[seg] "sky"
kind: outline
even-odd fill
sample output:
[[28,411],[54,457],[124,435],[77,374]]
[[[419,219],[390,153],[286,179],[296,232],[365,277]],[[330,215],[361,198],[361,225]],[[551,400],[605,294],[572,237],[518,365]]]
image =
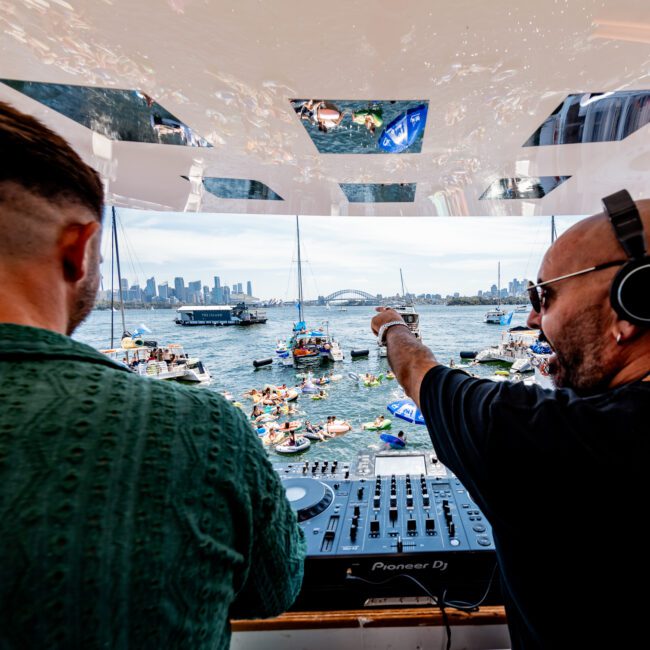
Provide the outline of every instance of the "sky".
[[[407,292],[472,295],[497,283],[497,262],[501,262],[501,287],[513,279],[535,279],[543,255],[550,242],[550,217],[380,217],[321,217],[305,216],[300,218],[304,294],[307,300],[342,289],[359,289],[372,294],[393,295],[400,292],[400,267],[403,271]],[[297,256],[295,216],[158,212],[118,209],[118,231],[122,276],[143,286],[147,278],[154,276],[158,285],[182,275],[186,283],[196,280],[213,287],[213,276],[219,275],[222,285],[251,281],[254,297],[293,300],[297,293]],[[104,262],[102,268],[104,288],[110,289],[110,221],[106,217],[102,248]],[[558,235],[583,217],[555,217]]]

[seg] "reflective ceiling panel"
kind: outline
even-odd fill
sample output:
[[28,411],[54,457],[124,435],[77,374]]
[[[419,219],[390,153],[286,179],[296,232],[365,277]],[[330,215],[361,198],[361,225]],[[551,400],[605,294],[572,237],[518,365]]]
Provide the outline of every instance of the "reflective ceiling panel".
[[[632,0],[596,0],[544,2],[502,0],[441,2],[433,0],[392,1],[330,0],[325,13],[320,5],[250,0],[119,0],[84,2],[57,0],[0,0],[0,80],[0,98],[39,118],[69,140],[104,179],[108,201],[116,205],[159,210],[312,215],[421,216],[586,214],[601,210],[601,197],[626,187],[635,198],[649,197],[650,143],[647,124],[650,83],[650,4]],[[349,186],[386,187],[418,185],[410,201],[361,201]],[[242,187],[207,191],[209,178],[235,179]],[[421,126],[417,133],[398,119],[420,106]],[[543,179],[566,179],[551,191]],[[267,200],[249,200],[259,190]],[[482,200],[487,188],[497,196]]]
[[137,90],[126,90],[0,79],[1,82],[88,128],[112,140],[116,140],[146,143],[169,144],[202,147],[211,147],[210,143],[198,135],[186,124],[181,121],[146,94]]

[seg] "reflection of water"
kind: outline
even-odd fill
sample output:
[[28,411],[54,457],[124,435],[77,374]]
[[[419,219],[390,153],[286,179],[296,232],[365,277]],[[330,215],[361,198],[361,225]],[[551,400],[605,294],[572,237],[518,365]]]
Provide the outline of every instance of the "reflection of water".
[[88,128],[113,140],[206,147],[212,146],[154,100],[141,92],[130,90],[20,81],[0,80],[4,83]]
[[[384,126],[410,109],[429,102],[421,100],[407,101],[377,101],[341,100],[329,100],[339,109],[347,113],[340,125],[325,133],[319,131],[318,126],[306,120],[300,120],[320,153],[348,153],[352,154],[369,153],[381,154],[386,152],[382,151],[376,146],[383,127],[377,128],[374,134],[370,133],[366,127],[352,122],[352,113],[374,107],[381,109]],[[424,131],[418,135],[414,142],[404,153],[420,153]],[[291,100],[293,108],[300,105],[304,100]]]
[[[344,362],[322,367],[343,375],[343,380],[328,385],[329,398],[321,402],[301,397],[298,402],[299,409],[307,414],[299,416],[301,420],[323,421],[329,414],[348,419],[354,426],[353,432],[324,443],[314,443],[303,456],[311,460],[353,460],[361,450],[384,448],[375,432],[360,431],[360,424],[383,414],[390,417],[386,408],[398,389],[395,381],[384,381],[379,387],[365,388],[349,378],[347,373],[386,372],[388,365],[386,360],[377,358],[375,340],[369,329],[373,307],[349,307],[345,313],[323,307],[307,307],[307,323],[318,325],[329,319],[330,332],[341,342],[346,357]],[[208,366],[214,378],[213,384],[204,389],[218,391],[229,390],[238,398],[251,387],[261,387],[265,384],[297,383],[295,370],[274,364],[256,371],[251,361],[273,356],[277,340],[286,337],[296,316],[295,306],[267,310],[268,324],[249,328],[227,327],[179,327],[172,322],[175,312],[171,310],[141,311],[126,311],[127,327],[134,329],[142,322],[154,332],[147,337],[162,343],[175,342],[183,344],[187,352],[199,355]],[[457,364],[460,350],[478,350],[498,341],[503,327],[483,324],[484,306],[466,307],[419,306],[422,335],[425,343],[431,343],[439,360],[447,364],[452,356]],[[95,347],[109,347],[111,312],[92,312],[87,322],[82,325],[74,337]],[[425,427],[393,419],[393,433],[403,429],[408,435],[408,450],[429,449],[431,444]],[[350,349],[370,349],[370,357],[356,360],[350,358]],[[526,314],[515,313],[512,326],[525,323]],[[485,365],[471,368],[479,374],[488,375],[493,371]],[[242,400],[248,414],[253,407],[250,401]],[[117,331],[119,327],[119,314],[115,314]],[[275,461],[281,458],[271,451]]]

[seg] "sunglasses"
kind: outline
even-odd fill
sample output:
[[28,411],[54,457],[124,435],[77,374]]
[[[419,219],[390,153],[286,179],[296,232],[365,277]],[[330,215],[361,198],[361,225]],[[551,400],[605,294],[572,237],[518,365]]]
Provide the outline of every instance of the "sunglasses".
[[550,284],[566,279],[617,266],[625,265],[629,260],[623,260],[604,263],[565,275],[535,284],[531,281],[528,282],[528,292],[529,298],[532,308],[536,313],[540,313],[542,307],[544,306],[546,293],[544,287]]

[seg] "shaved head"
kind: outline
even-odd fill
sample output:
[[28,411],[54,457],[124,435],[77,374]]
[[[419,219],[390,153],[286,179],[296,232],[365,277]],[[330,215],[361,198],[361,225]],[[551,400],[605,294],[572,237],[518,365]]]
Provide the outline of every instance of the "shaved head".
[[[646,349],[650,340],[650,329],[633,326],[619,318],[611,305],[609,295],[612,281],[621,267],[617,266],[558,281],[545,286],[545,304],[541,314],[530,313],[529,324],[541,328],[555,352],[549,363],[556,386],[573,388],[585,394],[597,392],[611,386],[612,380],[641,348]],[[625,262],[628,258],[617,238],[607,213],[600,213],[580,221],[565,232],[548,250],[541,264],[538,281],[542,282],[608,262],[619,261]],[[635,202],[643,224],[647,246],[649,247],[650,219],[650,200]],[[629,347],[621,345],[622,332],[631,332]],[[635,354],[630,345],[638,349]]]

